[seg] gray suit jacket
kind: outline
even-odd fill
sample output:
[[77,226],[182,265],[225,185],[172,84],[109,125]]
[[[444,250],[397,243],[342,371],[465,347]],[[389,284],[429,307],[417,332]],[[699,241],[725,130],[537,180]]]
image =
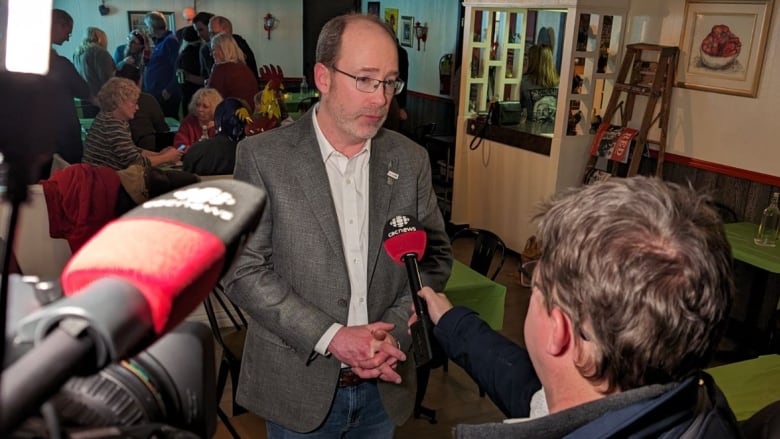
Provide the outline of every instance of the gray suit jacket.
[[[252,317],[244,350],[237,400],[249,410],[264,418],[301,432],[312,431],[324,421],[336,391],[340,364],[338,360],[313,354],[315,345],[333,322],[347,323],[350,288],[336,213],[325,168],[315,136],[311,110],[294,124],[247,138],[238,145],[234,177],[266,189],[269,199],[259,225],[231,270],[227,280],[227,294]],[[428,231],[428,244],[421,268],[423,283],[441,292],[449,276],[452,258],[450,245],[432,187],[429,160],[424,149],[397,133],[382,129],[372,141],[369,184],[368,312],[370,322],[383,321],[395,324],[393,334],[408,351],[411,344],[407,329],[411,298],[405,269],[392,261],[382,248],[382,229],[393,215],[404,214],[416,217]],[[398,367],[404,380],[401,385],[380,382],[380,391],[387,414],[399,425],[405,422],[412,410],[415,387],[413,356],[408,354],[408,360]],[[389,170],[398,174],[398,179],[387,178]]]

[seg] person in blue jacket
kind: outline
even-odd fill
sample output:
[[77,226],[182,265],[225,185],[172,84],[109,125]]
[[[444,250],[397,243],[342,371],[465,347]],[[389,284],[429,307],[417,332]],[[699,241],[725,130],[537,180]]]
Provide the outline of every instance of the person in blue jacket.
[[180,91],[176,76],[176,63],[180,45],[174,33],[168,29],[165,17],[161,12],[153,11],[145,15],[144,22],[150,32],[154,46],[144,72],[143,91],[152,95],[158,100],[166,117],[179,118]]
[[531,437],[535,438],[652,437],[740,437],[734,415],[711,377],[703,371],[723,332],[734,293],[730,248],[722,223],[707,198],[691,189],[649,177],[614,178],[602,183],[569,190],[545,204],[538,218],[541,256],[532,275],[532,290],[524,328],[525,348],[516,345],[488,327],[472,310],[453,306],[444,295],[425,287],[418,293],[426,300],[435,328],[433,332],[450,358],[465,369],[508,417],[533,418],[525,421],[456,426],[455,438]]

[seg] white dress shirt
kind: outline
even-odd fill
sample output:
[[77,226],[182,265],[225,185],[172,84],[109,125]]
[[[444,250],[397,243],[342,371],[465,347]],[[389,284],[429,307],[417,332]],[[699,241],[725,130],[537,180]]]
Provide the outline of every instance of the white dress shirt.
[[[345,260],[347,266],[351,291],[347,327],[368,324],[367,297],[368,219],[369,193],[369,166],[371,139],[367,140],[363,149],[353,157],[349,158],[337,151],[323,135],[318,124],[316,111],[312,118],[316,135],[328,177],[332,196],[337,214]],[[315,351],[322,355],[329,355],[327,348],[338,330],[345,325],[334,323],[323,335],[315,346]]]

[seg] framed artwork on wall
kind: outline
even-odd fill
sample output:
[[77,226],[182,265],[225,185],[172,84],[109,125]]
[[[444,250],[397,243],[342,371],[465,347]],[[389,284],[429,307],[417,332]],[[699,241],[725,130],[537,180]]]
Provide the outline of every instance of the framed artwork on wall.
[[391,28],[397,37],[398,34],[398,19],[399,13],[397,8],[385,8],[384,17],[385,21]]
[[401,32],[399,40],[402,46],[411,47],[413,46],[414,28],[414,18],[411,16],[402,16],[401,19]]
[[[136,29],[143,30],[147,32],[149,31],[146,27],[144,23],[144,18],[147,13],[152,11],[127,11],[128,19],[129,31]],[[168,30],[174,31],[176,30],[175,23],[175,13],[167,11],[160,11],[166,18],[167,23],[168,27]]]
[[371,1],[367,2],[367,14],[377,16],[375,17],[380,17],[380,2],[378,1]]
[[687,0],[686,4],[683,31],[680,44],[681,52],[677,72],[678,86],[686,88],[741,96],[756,97],[764,58],[774,0],[729,1],[709,0]]

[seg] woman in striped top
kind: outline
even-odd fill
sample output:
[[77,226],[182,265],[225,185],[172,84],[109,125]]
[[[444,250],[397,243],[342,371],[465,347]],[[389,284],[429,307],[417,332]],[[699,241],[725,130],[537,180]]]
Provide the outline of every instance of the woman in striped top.
[[137,109],[137,103],[140,93],[138,86],[129,79],[115,77],[108,80],[99,91],[97,98],[100,109],[87,135],[84,147],[83,162],[98,165],[108,166],[116,170],[124,169],[133,164],[140,163],[153,166],[178,161],[183,153],[173,148],[167,148],[158,153],[142,149],[133,143],[128,121],[132,119]]

